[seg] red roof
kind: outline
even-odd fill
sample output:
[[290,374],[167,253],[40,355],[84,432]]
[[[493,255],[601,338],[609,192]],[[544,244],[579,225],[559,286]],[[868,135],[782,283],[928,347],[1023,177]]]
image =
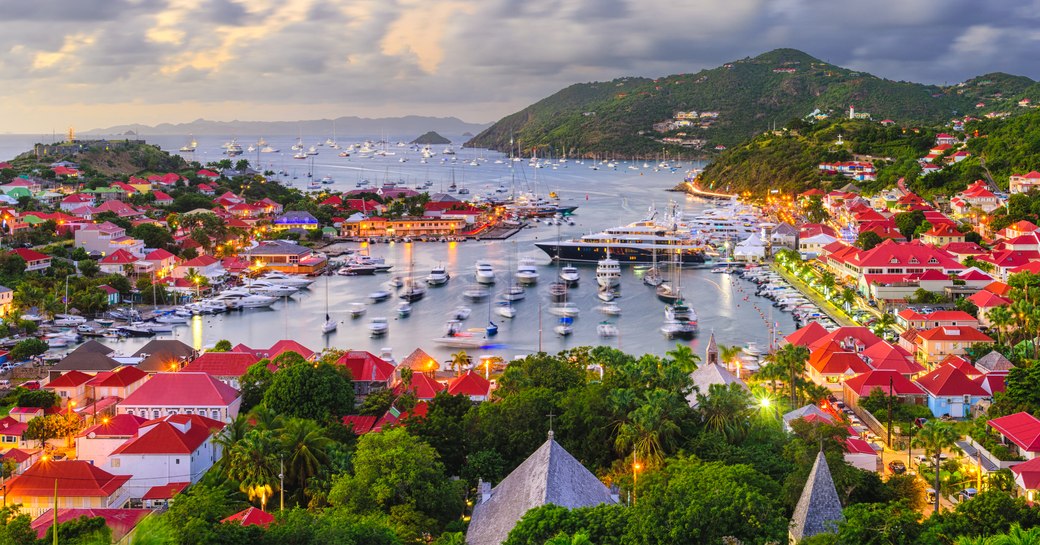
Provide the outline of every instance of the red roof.
[[931,341],[959,341],[982,342],[993,342],[992,338],[973,327],[969,326],[941,326],[926,330],[918,333],[919,337]]
[[411,392],[420,400],[426,400],[433,399],[439,391],[443,391],[447,386],[431,378],[426,373],[413,373],[411,379],[411,384],[407,385],[402,382],[395,387],[394,392],[399,395],[405,392]]
[[784,340],[790,344],[801,346],[808,346],[814,343],[828,334],[827,330],[817,322],[814,321],[809,323],[805,326],[786,336]]
[[955,367],[970,378],[983,374],[963,357],[951,354],[945,357],[939,364],[940,366],[945,365],[949,365]]
[[160,485],[152,487],[142,496],[141,500],[167,500],[173,497],[185,489],[191,483],[187,482],[175,482],[164,485]]
[[156,202],[160,202],[173,201],[173,199],[170,195],[158,190],[152,191]]
[[[117,508],[107,509],[85,508],[58,508],[57,517],[59,524],[76,520],[82,517],[94,518],[99,517],[104,519],[106,525],[111,529],[113,542],[123,542],[123,538],[133,530],[140,521],[154,512],[150,509],[127,509]],[[54,521],[54,513],[49,509],[31,522],[31,527],[37,534],[38,538],[43,539]]]
[[154,250],[146,255],[144,259],[151,261],[159,261],[168,259],[176,257],[171,253],[163,249],[159,248]]
[[882,340],[868,328],[863,326],[842,326],[830,332],[825,336],[813,343],[809,348],[813,350],[831,341],[835,341],[845,346],[845,348],[852,348],[849,343],[854,343],[860,345],[864,348],[868,348]]
[[192,415],[170,415],[158,421],[148,421],[141,426],[139,435],[116,448],[112,455],[125,454],[149,455],[182,454],[190,455],[211,438],[212,433],[223,428],[224,424],[215,420],[194,414]]
[[239,391],[204,373],[182,372],[174,373],[158,373],[127,397],[120,405],[127,406],[136,406],[163,407],[174,406],[199,407],[228,406],[239,397]]
[[261,510],[251,506],[251,507],[232,515],[222,520],[222,522],[229,523],[235,523],[242,526],[257,526],[266,527],[274,521],[274,516]]
[[103,419],[99,423],[85,429],[76,436],[92,438],[89,434],[94,434],[94,437],[131,437],[137,434],[140,427],[147,420],[140,416],[125,414],[120,414],[111,418]]
[[991,372],[974,378],[973,381],[980,385],[981,387],[992,395],[1006,390],[1006,386],[1007,372]]
[[966,298],[980,309],[987,308],[1010,305],[1010,301],[991,292],[984,290],[982,290]]
[[219,262],[219,260],[212,256],[204,254],[184,262],[180,263],[180,267],[189,267],[200,268],[209,266]]
[[359,382],[386,382],[393,376],[395,369],[393,365],[366,351],[347,351],[335,363],[345,366],[350,371],[354,381]]
[[933,225],[931,229],[925,233],[925,236],[950,237],[956,237],[963,238],[965,235],[956,229],[953,225],[945,223],[939,223],[941,224]]
[[1040,420],[1026,412],[1020,412],[989,420],[988,424],[1005,437],[1027,452],[1040,452]]
[[275,343],[268,349],[257,349],[251,348],[241,343],[232,348],[232,352],[246,352],[251,353],[259,359],[267,358],[272,360],[286,352],[295,352],[306,359],[310,358],[314,355],[314,351],[293,340],[280,340]]
[[917,363],[909,353],[901,347],[882,341],[862,350],[861,355],[870,359],[869,364],[873,369],[894,371],[904,375],[913,375],[924,371],[924,367]]
[[101,387],[126,387],[139,381],[147,377],[148,374],[135,366],[125,366],[109,372],[98,373],[87,385],[94,388]]
[[259,358],[251,352],[206,352],[185,366],[182,371],[205,373],[217,377],[240,377],[247,371],[249,367],[258,362]]
[[370,431],[375,424],[377,419],[375,416],[347,415],[342,418],[343,423],[345,426],[349,426],[356,435],[362,435]]
[[10,253],[18,256],[28,263],[30,262],[50,259],[52,256],[26,248],[18,248],[10,251]]
[[59,377],[49,382],[46,386],[46,388],[67,388],[80,386],[88,382],[93,378],[92,376],[77,370],[73,370],[65,373]]
[[851,454],[868,454],[877,456],[877,452],[872,448],[868,442],[862,439],[850,437],[850,438],[845,439],[845,452]]
[[970,395],[984,397],[989,395],[981,386],[971,381],[967,375],[952,365],[939,365],[931,372],[917,379],[916,383],[933,397],[944,397]]
[[481,396],[485,397],[490,395],[491,383],[478,373],[471,370],[466,373],[450,380],[448,384],[448,393],[452,395]]
[[864,373],[870,371],[870,367],[855,352],[839,351],[829,353],[825,356],[818,359],[814,362],[810,358],[810,363],[820,374],[855,374]]
[[1038,457],[1015,465],[1010,468],[1013,473],[1019,477],[1024,488],[1028,490],[1035,490],[1040,488],[1040,457]]
[[844,382],[846,387],[860,396],[868,396],[874,389],[880,389],[886,394],[898,396],[923,395],[921,388],[916,385],[899,372],[891,370],[873,370],[851,377]]
[[204,169],[197,171],[196,175],[204,177],[215,178],[219,177],[219,174],[210,170]]
[[986,250],[976,243],[963,241],[953,241],[941,246],[941,249],[946,252],[957,255],[980,255],[986,253]]
[[38,462],[10,481],[7,490],[8,498],[17,497],[23,498],[34,497],[52,498],[55,492],[55,482],[57,481],[58,495],[64,497],[107,497],[112,495],[132,477],[128,475],[115,476],[86,461],[78,460],[66,460],[60,461],[48,460]]
[[19,464],[39,453],[41,449],[34,449],[24,450],[13,448],[3,453],[3,454],[0,458],[9,459]]
[[137,261],[139,259],[126,250],[121,248],[101,259],[99,263],[104,264],[116,265],[123,264],[131,264]]
[[0,417],[0,435],[7,436],[15,436],[19,437],[27,430],[27,423],[19,421],[9,416]]

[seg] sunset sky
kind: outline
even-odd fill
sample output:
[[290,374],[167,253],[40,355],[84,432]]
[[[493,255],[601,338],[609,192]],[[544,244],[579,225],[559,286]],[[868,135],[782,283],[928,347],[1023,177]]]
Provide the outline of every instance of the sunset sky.
[[36,0],[0,2],[0,59],[2,132],[42,133],[74,126],[81,130],[124,123],[186,122],[198,118],[221,120],[295,120],[354,115],[372,117],[414,114],[457,117],[470,122],[491,122],[571,83],[634,75],[652,77],[694,71],[780,47],[795,47],[826,61],[897,80],[950,83],[995,70],[1040,78],[1040,0],[878,0],[862,1],[808,0],[283,0]]

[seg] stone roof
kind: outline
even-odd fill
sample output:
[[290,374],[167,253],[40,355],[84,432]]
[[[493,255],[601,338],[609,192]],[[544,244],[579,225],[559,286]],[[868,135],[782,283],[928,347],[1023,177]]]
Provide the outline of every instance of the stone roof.
[[708,395],[709,387],[713,384],[719,384],[725,386],[734,383],[738,384],[744,389],[749,391],[748,386],[731,372],[720,364],[706,364],[699,367],[691,373],[690,377],[693,385],[696,389],[689,394],[687,398],[691,406],[696,406],[697,402],[696,394],[699,392],[703,395]]
[[551,431],[549,439],[492,490],[488,498],[475,505],[466,536],[466,544],[471,545],[500,545],[519,520],[528,510],[546,504],[552,504],[570,509],[615,502],[606,486],[552,438]]
[[837,529],[837,524],[844,520],[842,509],[837,493],[824,453],[820,451],[817,456],[793,515],[789,530],[791,543],[796,543],[806,538],[823,533],[834,533]]
[[1015,366],[1004,356],[996,351],[992,351],[977,360],[975,364],[976,369],[985,373],[996,371],[1006,371],[1011,369]]
[[190,346],[178,340],[166,339],[157,339],[150,341],[135,353],[134,356],[143,358],[138,366],[141,370],[151,373],[171,370],[171,365],[176,364],[178,370],[182,362],[194,356],[195,350]]

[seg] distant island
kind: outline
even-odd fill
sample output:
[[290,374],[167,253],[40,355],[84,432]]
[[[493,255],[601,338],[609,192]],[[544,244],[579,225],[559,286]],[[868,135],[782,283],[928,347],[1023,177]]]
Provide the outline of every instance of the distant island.
[[443,145],[450,144],[451,141],[434,131],[429,131],[410,142],[411,144],[428,145]]
[[333,119],[282,121],[216,121],[200,119],[185,123],[164,123],[152,126],[139,124],[129,124],[81,131],[85,135],[196,135],[252,137],[279,135],[323,135],[343,137],[367,137],[386,135],[398,138],[402,135],[418,134],[422,131],[436,131],[442,134],[459,135],[479,132],[489,127],[491,123],[469,123],[454,117],[409,116],[378,118],[366,118],[351,116],[346,116]]

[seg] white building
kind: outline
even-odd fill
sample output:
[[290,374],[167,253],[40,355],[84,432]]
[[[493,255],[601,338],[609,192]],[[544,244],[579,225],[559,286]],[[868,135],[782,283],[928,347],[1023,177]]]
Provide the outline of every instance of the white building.
[[239,391],[204,373],[186,372],[175,372],[171,373],[158,373],[118,404],[118,414],[131,414],[154,420],[172,414],[201,415],[225,423],[231,422],[238,414],[241,401]]

